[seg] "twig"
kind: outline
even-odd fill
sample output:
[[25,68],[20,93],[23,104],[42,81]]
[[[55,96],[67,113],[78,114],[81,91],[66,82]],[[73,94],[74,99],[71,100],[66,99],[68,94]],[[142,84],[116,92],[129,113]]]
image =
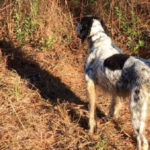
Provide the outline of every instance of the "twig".
[[5,7],[1,9],[0,8],[0,13],[6,9],[12,6],[13,4],[12,3],[10,4]]
[[11,106],[15,114],[18,119],[18,120],[21,125],[24,130],[25,128],[25,127],[19,117],[13,105],[11,100],[9,100]]

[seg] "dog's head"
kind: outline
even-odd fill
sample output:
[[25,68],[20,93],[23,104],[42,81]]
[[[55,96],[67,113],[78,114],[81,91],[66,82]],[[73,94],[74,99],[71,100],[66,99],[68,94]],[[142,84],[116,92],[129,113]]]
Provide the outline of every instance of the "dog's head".
[[83,17],[80,22],[77,23],[76,29],[77,35],[82,41],[82,42],[89,37],[90,37],[98,32],[107,32],[107,29],[104,23],[100,18],[93,16],[85,16],[87,17]]

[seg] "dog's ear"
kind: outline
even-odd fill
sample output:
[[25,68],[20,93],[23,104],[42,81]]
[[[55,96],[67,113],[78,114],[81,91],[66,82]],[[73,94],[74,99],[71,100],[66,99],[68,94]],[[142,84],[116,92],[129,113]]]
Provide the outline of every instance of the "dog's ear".
[[83,42],[86,40],[90,33],[92,24],[93,22],[93,17],[91,16],[85,16],[87,17],[83,17],[79,23],[77,24],[76,29],[77,35],[81,40]]
[[110,34],[109,30],[108,30],[106,25],[102,19],[100,19],[101,24],[104,30],[107,35],[111,35]]

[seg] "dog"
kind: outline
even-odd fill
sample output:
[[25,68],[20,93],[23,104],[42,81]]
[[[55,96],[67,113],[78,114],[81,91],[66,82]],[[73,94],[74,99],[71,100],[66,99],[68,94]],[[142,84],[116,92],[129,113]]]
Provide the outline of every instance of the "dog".
[[127,55],[122,53],[122,51],[117,47],[115,45],[110,37],[107,33],[107,29],[103,21],[99,17],[91,16],[86,16],[81,19],[81,21],[77,23],[76,27],[76,31],[77,35],[83,42],[87,39],[89,44],[89,52],[85,62],[84,69],[85,78],[87,86],[87,93],[89,101],[89,131],[92,135],[95,129],[96,123],[95,118],[96,96],[96,91],[95,93],[96,86],[100,87],[102,90],[111,94],[112,98],[110,109],[108,116],[118,118],[119,114],[119,111],[121,107],[121,99],[129,97],[130,101],[129,103],[130,107],[131,117],[133,128],[136,134],[137,138],[138,150],[148,150],[148,142],[144,133],[146,126],[146,121],[148,117],[148,107],[150,95],[150,61],[145,59]]

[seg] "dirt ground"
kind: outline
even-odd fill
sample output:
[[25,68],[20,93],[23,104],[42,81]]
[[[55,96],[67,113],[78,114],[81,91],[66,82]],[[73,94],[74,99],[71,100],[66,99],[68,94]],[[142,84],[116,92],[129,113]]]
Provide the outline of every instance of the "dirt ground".
[[71,45],[71,48],[67,47],[55,49],[48,51],[42,51],[35,48],[30,45],[26,45],[22,47],[18,47],[7,41],[2,40],[0,43],[0,116],[0,149],[3,150],[132,150],[136,149],[136,137],[133,131],[130,120],[130,116],[128,108],[128,101],[124,101],[124,107],[120,113],[120,118],[116,120],[111,119],[107,120],[106,117],[110,103],[110,97],[98,91],[97,104],[97,130],[94,136],[89,135],[88,130],[88,102],[86,98],[86,87],[83,74],[83,68],[87,46],[81,46],[81,43],[77,39],[74,45]]

